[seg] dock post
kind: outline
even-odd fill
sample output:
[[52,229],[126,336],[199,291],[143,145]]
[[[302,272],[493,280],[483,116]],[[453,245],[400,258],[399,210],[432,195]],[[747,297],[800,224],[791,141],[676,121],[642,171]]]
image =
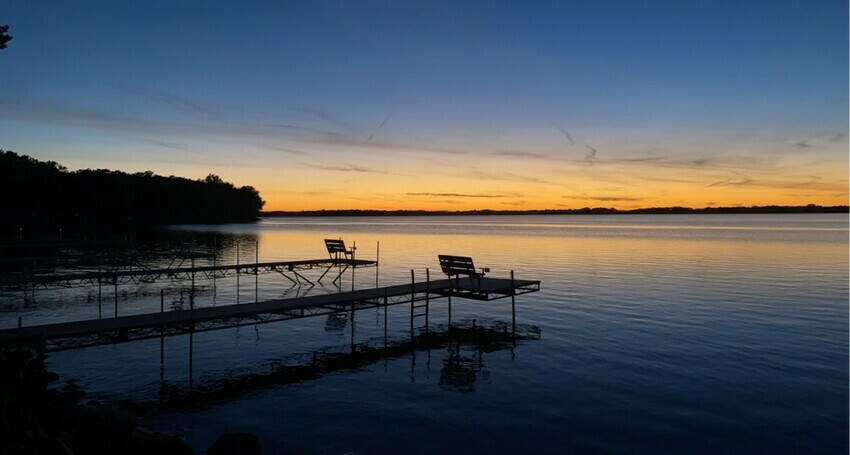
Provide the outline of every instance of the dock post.
[[255,266],[254,270],[255,278],[255,303],[259,302],[258,301],[258,274],[259,252],[259,246],[258,241],[255,241]]
[[213,268],[214,268],[212,276],[213,278],[213,293],[214,305],[215,303],[215,299],[217,290],[216,281],[216,276],[217,274],[215,270],[216,265],[217,253],[217,237],[214,236],[213,241],[214,239],[213,250]]
[[195,285],[195,257],[194,253],[195,239],[193,234],[191,237],[191,248],[190,252],[191,260],[191,266],[192,270],[191,275],[191,280],[190,303],[190,308],[193,309],[194,307]]
[[410,315],[410,332],[411,342],[413,341],[414,333],[414,310],[415,298],[414,300],[415,282],[414,271],[415,270],[411,269],[411,280]]
[[516,288],[514,288],[514,272],[515,271],[511,270],[511,335],[516,337]]
[[377,241],[376,246],[376,262],[375,267],[376,271],[375,278],[375,287],[378,288],[379,286],[379,267],[380,243],[381,242]]
[[[164,388],[164,330],[162,325],[160,325],[160,376],[161,388],[165,389]],[[160,313],[164,313],[164,289],[161,289],[160,296]]]
[[[353,292],[355,289],[355,276],[356,264],[352,263],[351,282],[351,291]],[[356,241],[354,241],[352,247],[352,262],[354,262],[356,254]],[[342,284],[342,282],[339,283]]]
[[388,302],[387,287],[384,290],[383,305],[384,303],[384,337],[385,347],[387,347],[388,341],[388,331],[387,324],[388,316],[387,312],[388,308]]
[[351,335],[350,344],[351,352],[354,353],[355,351],[355,346],[354,342],[355,334],[355,304],[353,301],[351,304],[351,314],[350,318],[351,324]]
[[18,319],[18,329],[22,328],[22,316],[19,316]]
[[430,284],[430,275],[429,268],[426,268],[426,286],[425,309],[425,330],[426,334],[428,333],[429,323],[429,318]]
[[33,259],[32,264],[32,268],[31,275],[32,279],[31,294],[32,303],[35,304],[35,297],[36,285],[35,281],[36,269],[36,261],[37,260]]
[[[451,326],[451,306],[452,298],[451,293],[448,296],[448,327],[450,330]],[[449,292],[451,292],[451,289],[450,290]]]
[[194,308],[190,307],[189,349],[189,382],[190,392],[192,391],[193,385],[193,357],[194,331],[195,327],[194,322]]
[[237,284],[236,288],[237,294],[237,304],[239,304],[240,288],[240,275],[239,260],[240,262],[239,242],[238,237],[235,242],[236,244],[236,272]]
[[98,318],[101,319],[102,317],[102,280],[100,276],[98,276]]
[[114,291],[114,315],[117,319],[118,315],[118,297],[117,284],[118,286],[117,279],[118,279],[117,275],[113,275]]

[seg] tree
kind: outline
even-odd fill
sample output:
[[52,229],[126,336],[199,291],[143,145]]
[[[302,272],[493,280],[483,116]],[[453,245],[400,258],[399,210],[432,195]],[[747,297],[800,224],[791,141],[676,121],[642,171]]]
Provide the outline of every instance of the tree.
[[210,184],[224,184],[224,181],[217,175],[211,173],[205,178],[204,182]]
[[8,25],[2,25],[4,26],[0,26],[0,49],[4,49],[8,46],[5,44],[13,38],[12,36],[7,34],[9,27]]

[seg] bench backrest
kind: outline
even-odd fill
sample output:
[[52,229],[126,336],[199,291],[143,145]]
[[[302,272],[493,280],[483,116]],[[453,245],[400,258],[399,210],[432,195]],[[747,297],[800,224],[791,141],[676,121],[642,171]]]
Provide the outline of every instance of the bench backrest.
[[468,275],[473,276],[477,275],[472,258],[468,257],[445,255],[438,255],[441,268],[442,268],[443,273],[449,276],[458,275]]
[[325,239],[324,241],[326,245],[329,254],[346,253],[347,251],[343,240],[339,239]]

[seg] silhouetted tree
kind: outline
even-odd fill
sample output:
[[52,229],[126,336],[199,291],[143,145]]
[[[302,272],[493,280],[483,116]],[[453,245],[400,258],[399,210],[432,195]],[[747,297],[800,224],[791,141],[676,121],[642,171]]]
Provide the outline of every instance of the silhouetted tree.
[[12,40],[12,36],[7,34],[9,27],[8,25],[2,25],[4,26],[0,26],[0,49],[4,49],[8,47],[6,43],[11,40]]
[[19,228],[48,231],[63,227],[69,235],[74,228],[77,235],[122,231],[131,231],[149,226],[168,224],[249,221],[256,219],[264,203],[256,189],[250,186],[236,187],[213,174],[202,180],[192,180],[176,176],[163,177],[149,171],[130,174],[106,169],[87,169],[70,172],[64,167],[52,161],[43,162],[30,157],[0,150],[0,205],[3,215],[0,219],[0,227],[5,228],[6,234]]

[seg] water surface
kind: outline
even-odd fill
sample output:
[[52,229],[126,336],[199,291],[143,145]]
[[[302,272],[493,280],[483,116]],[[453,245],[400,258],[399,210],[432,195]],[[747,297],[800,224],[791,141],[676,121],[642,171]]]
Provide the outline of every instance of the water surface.
[[[437,253],[468,255],[498,278],[514,270],[517,277],[542,280],[542,291],[517,299],[517,322],[540,337],[483,346],[464,342],[414,350],[297,380],[283,380],[279,368],[348,352],[352,325],[356,344],[382,346],[385,320],[380,310],[359,311],[353,324],[348,318],[314,318],[199,334],[194,337],[193,388],[212,391],[229,381],[256,375],[258,384],[204,402],[194,412],[161,412],[146,422],[152,427],[180,432],[201,452],[223,431],[248,431],[257,435],[270,453],[284,450],[307,453],[613,452],[798,452],[846,453],[848,436],[848,216],[820,214],[777,215],[675,215],[420,217],[267,219],[252,225],[182,226],[169,235],[186,241],[193,236],[197,250],[218,250],[220,264],[239,262],[306,259],[326,256],[322,238],[341,238],[357,246],[357,258],[380,259],[380,267],[347,274],[341,286],[317,286],[308,292],[318,293],[409,282],[412,268],[418,280],[438,272]],[[64,376],[78,378],[91,395],[107,400],[156,400],[161,389],[186,390],[189,382],[187,337],[165,339],[165,363],[161,371],[159,339],[51,354],[49,365]],[[97,290],[42,291],[25,307],[19,295],[3,294],[3,326],[13,326],[20,314],[28,324],[98,317]],[[196,305],[218,305],[301,295],[309,290],[293,287],[280,276],[197,281]],[[119,289],[119,314],[159,310],[159,289],[166,288],[169,306],[180,307],[179,295],[186,283]],[[454,301],[452,322],[499,327],[512,319],[509,300],[485,303]],[[390,308],[387,327],[391,340],[401,343],[409,336],[409,308]],[[430,321],[435,332],[446,328],[445,301],[433,305]]]

